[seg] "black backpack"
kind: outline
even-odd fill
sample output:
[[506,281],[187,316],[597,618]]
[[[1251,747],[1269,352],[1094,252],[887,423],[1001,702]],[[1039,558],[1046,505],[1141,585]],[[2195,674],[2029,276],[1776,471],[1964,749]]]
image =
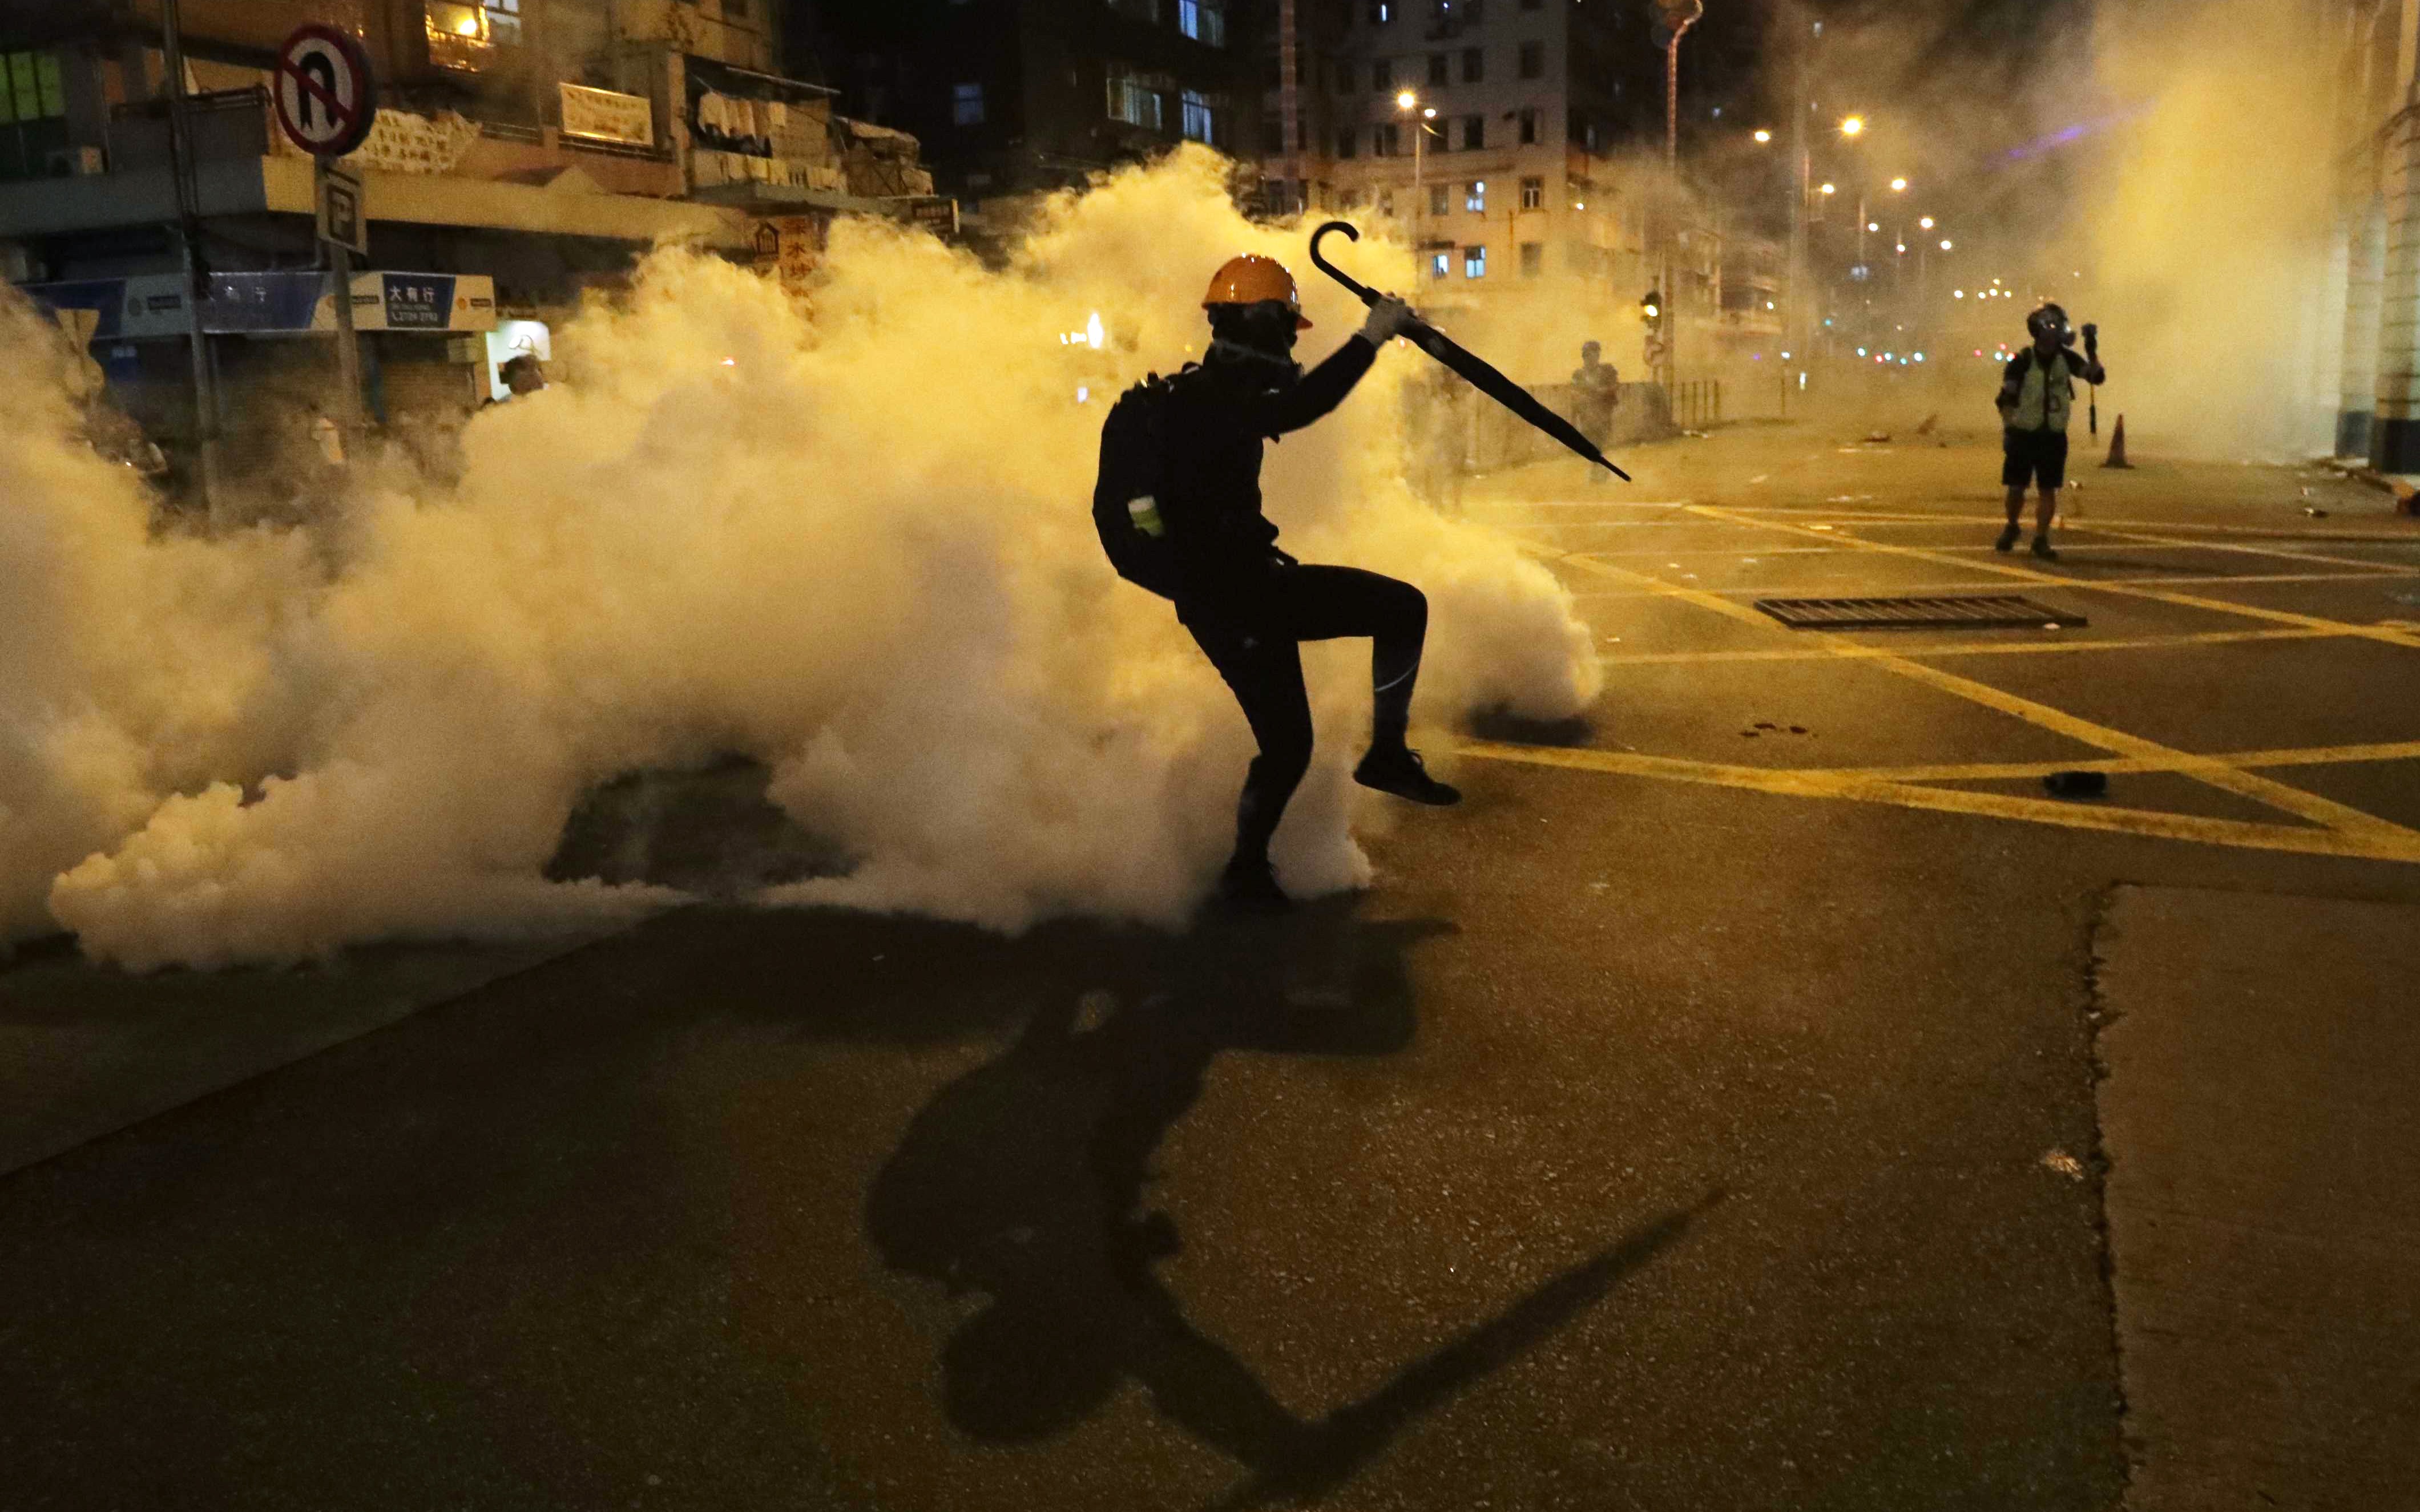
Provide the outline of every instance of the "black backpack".
[[1155,373],[1127,390],[1112,406],[1104,423],[1093,512],[1101,544],[1119,576],[1166,599],[1174,597],[1175,563],[1165,517],[1159,507],[1167,471],[1167,440],[1175,378],[1164,378]]

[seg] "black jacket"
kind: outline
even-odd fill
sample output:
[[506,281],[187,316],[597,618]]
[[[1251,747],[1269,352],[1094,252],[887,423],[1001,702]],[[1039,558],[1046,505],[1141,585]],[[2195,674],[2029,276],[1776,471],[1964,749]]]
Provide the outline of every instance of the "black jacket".
[[1167,468],[1160,503],[1177,569],[1176,608],[1187,623],[1249,612],[1265,590],[1277,560],[1277,527],[1263,516],[1259,479],[1264,441],[1304,427],[1335,409],[1374,363],[1375,347],[1357,333],[1295,383],[1280,383],[1274,369],[1249,360],[1218,360],[1182,375],[1175,382],[1168,418]]

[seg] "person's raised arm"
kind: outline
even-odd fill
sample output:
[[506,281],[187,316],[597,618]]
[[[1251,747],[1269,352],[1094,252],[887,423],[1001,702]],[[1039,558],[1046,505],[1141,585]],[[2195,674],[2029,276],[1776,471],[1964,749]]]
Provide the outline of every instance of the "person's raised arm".
[[1392,296],[1383,296],[1373,304],[1363,327],[1290,389],[1272,393],[1263,400],[1255,429],[1273,438],[1307,426],[1335,409],[1373,365],[1377,350],[1415,318],[1408,305]]

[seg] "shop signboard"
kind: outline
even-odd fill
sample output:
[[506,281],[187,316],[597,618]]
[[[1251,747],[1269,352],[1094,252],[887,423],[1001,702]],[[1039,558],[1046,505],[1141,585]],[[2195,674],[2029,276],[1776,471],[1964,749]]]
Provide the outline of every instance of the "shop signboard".
[[566,136],[647,147],[655,145],[653,108],[649,99],[565,83],[560,85],[562,133]]

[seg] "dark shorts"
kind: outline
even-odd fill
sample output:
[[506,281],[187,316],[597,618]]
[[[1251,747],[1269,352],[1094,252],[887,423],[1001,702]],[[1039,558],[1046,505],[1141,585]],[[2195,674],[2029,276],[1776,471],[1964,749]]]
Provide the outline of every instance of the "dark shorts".
[[2064,486],[2070,439],[2065,432],[2009,430],[2004,430],[2004,466],[2002,479],[2005,487],[2022,489],[2037,482],[2041,488],[2055,490]]

